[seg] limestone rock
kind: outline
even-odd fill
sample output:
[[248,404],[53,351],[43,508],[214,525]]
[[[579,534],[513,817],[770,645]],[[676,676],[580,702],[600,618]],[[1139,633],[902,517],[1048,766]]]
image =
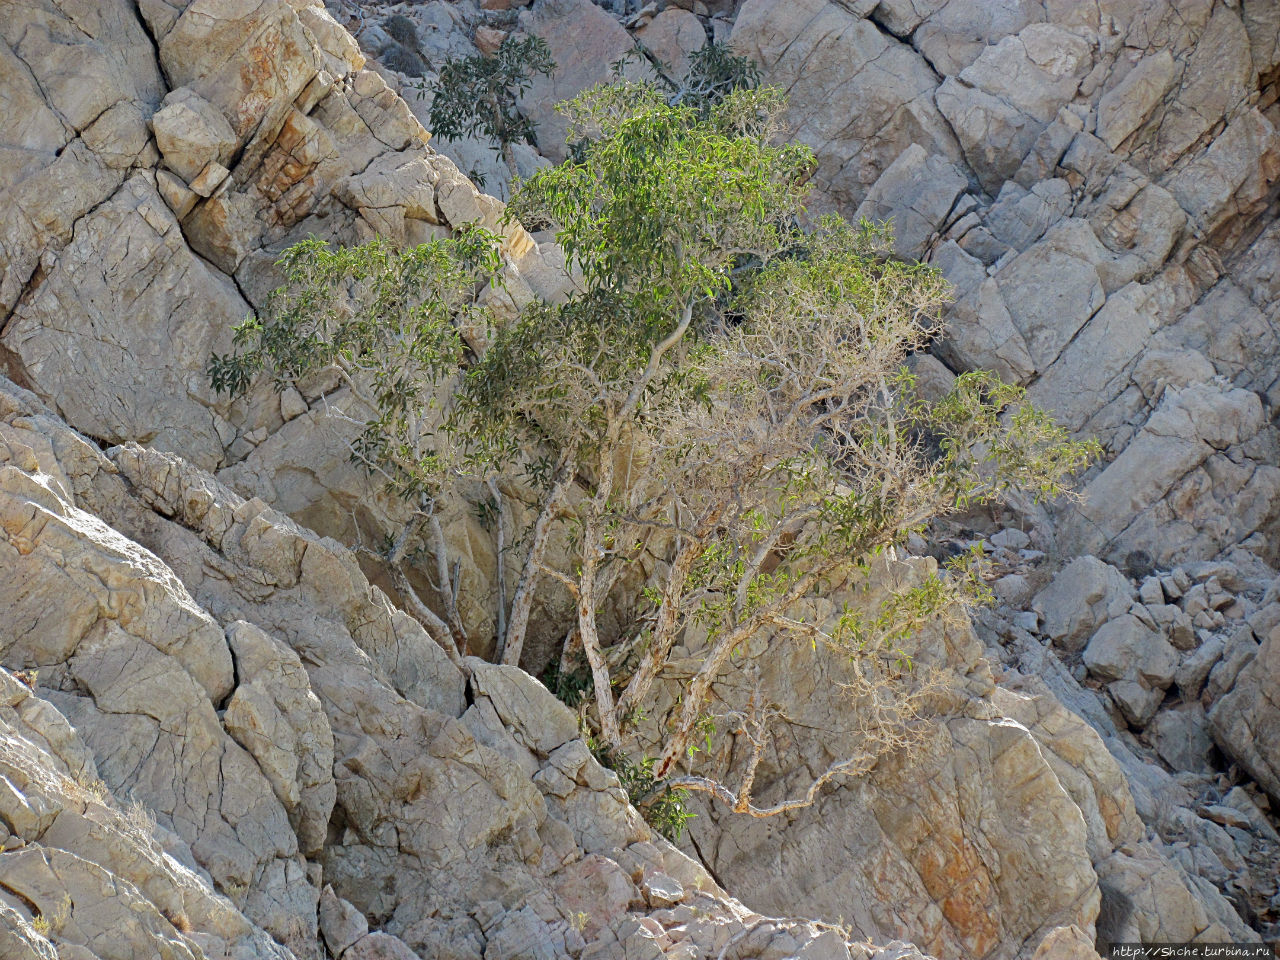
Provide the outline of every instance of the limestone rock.
[[1044,631],[1053,641],[1069,651],[1081,651],[1095,630],[1104,623],[1127,612],[1132,602],[1133,592],[1131,584],[1117,569],[1091,556],[1084,556],[1071,561],[1035,599],[1035,606],[1042,619]]
[[1077,926],[1057,927],[1044,937],[1032,956],[1032,960],[1092,960],[1098,955],[1088,934]]
[[[34,689],[0,671],[0,875],[0,954],[85,960],[118,955],[303,958],[325,937],[373,955],[718,957],[732,940],[744,956],[919,957],[915,946],[862,947],[807,923],[766,919],[723,897],[707,873],[654,837],[580,739],[573,718],[529,676],[482,667],[470,683],[335,540],[392,528],[397,508],[342,461],[342,436],[311,389],[226,403],[208,390],[205,362],[276,284],[278,251],[309,233],[344,244],[381,236],[418,243],[468,222],[496,226],[502,208],[425,141],[423,106],[397,95],[318,0],[34,0],[0,23],[0,75],[9,107],[0,137],[0,364],[49,403],[0,382],[0,646],[6,666],[38,667]],[[1038,548],[1099,556],[1130,571],[1230,554],[1241,571],[1271,561],[1280,508],[1276,302],[1276,19],[1269,3],[922,0],[687,2],[648,9],[631,24],[678,62],[710,34],[734,39],[792,99],[784,126],[818,152],[813,209],[895,218],[900,253],[929,257],[957,290],[938,361],[916,360],[939,390],[953,371],[988,366],[1108,451],[1080,503],[1035,513]],[[951,678],[938,752],[911,768],[888,762],[787,825],[741,825],[708,808],[692,825],[702,853],[754,906],[850,920],[862,935],[908,937],[944,956],[1088,956],[1090,927],[1105,939],[1249,939],[1221,889],[1245,890],[1246,812],[1190,797],[1025,628],[1037,625],[1023,610],[986,646],[1017,696],[996,689],[972,632],[931,636],[920,661]],[[1165,632],[1186,655],[1171,675],[1185,702],[1156,714],[1143,735],[1172,766],[1203,770],[1202,706],[1221,750],[1267,788],[1273,646],[1265,587],[1170,581],[1137,606],[1126,578],[1093,559],[1074,594],[1056,580],[1041,592],[1046,632],[1068,653],[1082,649],[1131,716],[1144,716],[1171,676]],[[484,10],[524,8],[520,28],[546,35],[561,66],[522,101],[549,155],[562,148],[551,102],[605,78],[632,41],[616,18],[588,0],[491,1]],[[447,532],[463,561],[462,609],[474,637],[492,635],[492,544],[454,503]],[[508,227],[509,312],[568,288],[562,252]],[[816,770],[851,732],[795,660],[780,680],[786,705],[836,740],[803,739],[789,749]],[[471,48],[475,5],[417,4],[429,60]],[[564,617],[562,599],[548,596],[528,648],[544,658]],[[1186,847],[1145,842],[1141,819],[1186,831]],[[761,789],[783,795],[797,786],[774,756]],[[1037,572],[1005,570],[1004,598],[1015,602]],[[1035,657],[1044,690],[1004,668]],[[58,939],[32,923],[58,918],[64,895],[73,898]],[[546,160],[521,147],[522,175]]]
[[547,755],[580,736],[574,715],[543,687],[518,668],[487,663],[474,658],[467,663],[471,670],[471,681],[477,694],[488,698],[505,724],[513,729],[526,746],[541,755]]
[[1184,658],[1175,675],[1175,681],[1185,698],[1189,699],[1198,697],[1212,670],[1223,655],[1226,645],[1222,636],[1214,634],[1188,656]]
[[1178,663],[1177,651],[1166,640],[1131,614],[1126,614],[1099,627],[1083,653],[1084,663],[1092,674],[1108,682],[1107,688],[1129,722],[1141,728],[1151,720],[1163,699],[1164,691],[1172,684]]
[[[567,155],[567,120],[554,110],[555,104],[571,98],[585,89],[610,79],[612,65],[632,50],[633,42],[622,25],[589,0],[542,0],[530,10],[521,14],[522,30],[546,40],[557,68],[551,76],[538,76],[519,98],[521,112],[535,124],[538,147],[543,156],[559,162]],[[634,79],[649,75],[648,67],[632,62],[623,74]]]
[[319,905],[319,929],[331,954],[336,957],[341,956],[346,949],[362,939],[368,932],[368,921],[349,903],[335,894],[331,886],[326,885],[320,896]]
[[[1084,502],[1064,526],[1068,540],[1085,549],[1101,545],[1108,539],[1127,529],[1127,544],[1151,549],[1154,554],[1167,549],[1168,530],[1156,519],[1170,509],[1161,501],[1179,481],[1214,456],[1215,449],[1248,441],[1261,428],[1262,414],[1259,396],[1248,391],[1204,383],[1178,389],[1168,388],[1156,410],[1122,453],[1085,487]],[[1259,481],[1272,483],[1266,470],[1256,475]]]
[[867,190],[914,141],[930,154],[952,162],[960,157],[959,146],[933,100],[937,79],[925,60],[913,48],[887,36],[845,5],[816,0],[779,4],[766,0],[746,0],[734,23],[732,43],[762,66],[765,80],[790,91],[786,133],[815,149],[819,162],[817,180],[825,197],[852,210],[864,199]]
[[312,692],[306,672],[296,653],[251,624],[239,620],[227,629],[239,683],[227,705],[222,722],[231,736],[252,755],[271,783],[276,796],[288,811],[303,853],[312,857],[322,851],[335,798],[333,778],[333,736],[318,697]]
[[1207,774],[1213,772],[1209,757],[1213,744],[1204,710],[1197,702],[1184,708],[1159,712],[1148,728],[1149,735],[1157,752],[1173,770]]
[[1115,847],[1142,839],[1144,830],[1123,772],[1099,735],[1087,722],[1066,708],[1039,678],[1020,678],[1015,681],[1016,690],[997,688],[992,698],[1003,714],[1025,725],[1040,745],[1050,766],[1081,812],[1088,832],[1088,849],[1091,860],[1096,863],[1108,856]]
[[1099,925],[1098,936],[1109,942],[1157,942],[1157,938],[1170,937],[1166,942],[1188,942],[1198,937],[1206,942],[1218,937],[1230,937],[1226,927],[1209,914],[1169,862],[1156,855],[1150,844],[1142,843],[1131,853],[1118,852],[1098,866],[1097,872],[1103,895],[1122,905],[1122,909],[1114,911]]
[[238,143],[236,134],[220,111],[189,88],[183,87],[170,92],[151,121],[157,144],[166,165],[190,185],[210,162],[227,163]]
[[[70,505],[67,489],[40,479],[40,465],[27,446],[27,459],[17,458],[0,468],[0,554],[8,573],[0,590],[0,603],[6,611],[0,641],[5,663],[14,668],[56,666],[75,656],[86,639],[109,632],[147,645],[191,681],[202,697],[218,701],[231,691],[232,665],[226,642],[213,619],[199,608],[171,571],[154,556],[95,517]],[[17,453],[24,434],[5,424],[0,434]]]
[[[179,658],[132,636],[113,620],[101,621],[79,640],[66,663],[42,666],[43,699],[0,670],[0,853],[7,889],[19,891],[26,915],[5,899],[6,935],[31,956],[47,956],[31,910],[47,918],[69,956],[129,957],[139,950],[167,957],[225,956],[279,960],[315,954],[321,939],[342,957],[556,957],[574,951],[607,956],[618,940],[677,952],[657,955],[711,957],[736,935],[812,956],[850,946],[817,926],[781,921],[758,924],[697,865],[650,832],[626,800],[616,778],[593,761],[570,713],[527,674],[474,661],[471,707],[463,702],[464,679],[418,626],[393,609],[342,546],[304,530],[259,502],[243,500],[173,455],[129,445],[102,454],[43,411],[35,397],[0,383],[0,419],[7,436],[4,476],[26,478],[31,495],[60,502],[71,494],[111,519],[116,537],[145,539],[172,578],[152,590],[152,606],[178,595],[225,626],[237,670],[223,719]],[[297,850],[317,835],[323,846],[325,890]],[[539,778],[552,770],[569,784],[544,798]],[[693,903],[704,927],[692,931],[674,911]],[[122,812],[113,797],[123,793],[141,805]],[[36,569],[27,583],[53,577]]]
[[[870,938],[907,936],[930,952],[971,956],[1013,956],[1010,945],[1041,936],[1054,926],[1077,924],[1087,929],[1097,915],[1097,892],[1090,858],[1091,830],[1107,836],[1100,802],[1118,830],[1121,816],[1102,787],[1088,822],[1026,727],[1011,719],[957,717],[938,726],[927,750],[913,761],[883,757],[872,775],[823,792],[814,806],[797,812],[790,826],[781,831],[768,821],[746,821],[716,805],[699,805],[688,829],[714,875],[763,909],[794,901],[797,888],[813,911],[840,912],[853,929]],[[772,696],[789,704],[789,715],[806,735],[788,737],[761,769],[756,788],[757,803],[779,800],[806,788],[806,771],[818,769],[852,749],[857,732],[846,725],[851,711],[838,692],[843,668],[839,657],[814,656],[810,649],[783,650],[760,665]],[[961,675],[978,665],[971,632],[961,630],[943,637],[934,634],[924,649]],[[729,704],[746,702],[754,682],[729,676],[717,690]],[[904,562],[885,574],[899,582],[924,572]],[[1078,776],[1075,785],[1093,796],[1087,776]],[[731,776],[719,762],[708,774]],[[766,873],[755,868],[764,860],[776,866]],[[977,670],[970,689],[984,689]],[[668,695],[677,696],[679,680],[674,680]]]
[[368,934],[350,946],[344,954],[345,960],[418,960],[417,955],[400,939],[381,932],[374,932]]
[[901,256],[911,258],[920,257],[932,235],[941,230],[951,213],[959,196],[967,187],[967,181],[954,165],[939,157],[929,157],[920,145],[911,144],[889,166],[868,192],[856,215],[876,221],[892,220],[894,228],[894,249]]
[[[47,266],[48,276],[33,295],[16,309],[2,336],[3,346],[19,358],[35,391],[56,399],[64,415],[82,429],[112,442],[139,439],[185,454],[195,462],[212,467],[222,459],[222,431],[231,433],[229,405],[216,400],[203,372],[210,352],[222,348],[231,329],[249,310],[230,280],[192,253],[177,222],[147,175],[138,173],[108,201],[80,222],[74,240]],[[178,363],[173,344],[183,344],[184,362]],[[85,389],[93,383],[115,385],[108,389]],[[175,405],[173,397],[192,398]]]
[[690,55],[703,47],[706,42],[706,33],[699,19],[688,11],[672,6],[660,12],[645,26],[635,31],[635,36],[661,61],[668,66],[671,76],[678,80],[688,72]]
[[1092,64],[1088,44],[1081,38],[1052,24],[1035,23],[985,49],[973,63],[942,83],[937,92],[938,108],[955,129],[970,166],[988,192],[998,192],[999,185],[1014,175],[1039,136],[1063,104],[1070,100]]
[[1172,86],[1175,76],[1175,64],[1169,50],[1162,50],[1143,58],[1127,72],[1117,85],[1101,97],[1098,106],[1097,133],[1112,151],[1140,126]]
[[938,347],[940,354],[958,369],[991,369],[1008,382],[1023,383],[1037,371],[1023,335],[1016,326],[1003,298],[999,283],[988,276],[981,263],[953,241],[947,241],[935,252],[935,261],[946,277],[957,288],[957,299],[952,309],[953,324]]
[[1229,755],[1241,763],[1276,802],[1280,803],[1280,716],[1280,694],[1277,690],[1280,673],[1280,628],[1274,628],[1259,649],[1255,657],[1241,669],[1229,691],[1216,701],[1209,715],[1214,740]]
[[1026,342],[1036,369],[1044,370],[1056,360],[1072,337],[1105,304],[1106,296],[1097,268],[1108,254],[1087,223],[1077,218],[1060,222],[1048,231],[1040,242],[1014,259],[997,274],[1002,296],[1015,326]]

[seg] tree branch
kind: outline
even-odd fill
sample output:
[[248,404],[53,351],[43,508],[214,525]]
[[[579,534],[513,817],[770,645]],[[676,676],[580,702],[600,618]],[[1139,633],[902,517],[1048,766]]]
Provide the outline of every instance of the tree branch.
[[552,488],[535,522],[532,537],[512,604],[509,622],[505,637],[501,639],[499,659],[502,664],[518,665],[532,609],[538,576],[543,570],[543,560],[549,541],[551,525],[559,512],[561,502],[571,482],[571,474],[566,461],[562,459],[554,476]]
[[506,502],[494,478],[491,476],[487,478],[487,484],[495,505],[496,513],[496,545],[495,549],[497,589],[496,630],[499,645],[498,659],[501,663],[502,646],[506,633],[505,529],[507,524],[507,511]]
[[736,813],[744,813],[756,818],[767,818],[810,806],[816,801],[818,794],[827,783],[839,776],[855,776],[868,772],[873,764],[871,759],[854,757],[837,761],[811,782],[808,789],[802,796],[789,799],[776,804],[764,807],[757,806],[751,801],[749,793],[736,794],[720,782],[707,777],[689,775],[670,778],[662,781],[661,787],[665,789],[678,789],[709,794],[727,805]]

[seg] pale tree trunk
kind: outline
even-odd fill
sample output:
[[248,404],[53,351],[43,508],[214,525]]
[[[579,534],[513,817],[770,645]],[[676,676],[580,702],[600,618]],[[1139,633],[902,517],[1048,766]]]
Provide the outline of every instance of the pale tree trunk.
[[506,502],[494,478],[489,476],[487,484],[494,502],[496,514],[496,539],[495,556],[497,587],[496,630],[499,647],[499,660],[501,660],[501,647],[506,631],[505,533],[507,522]]
[[750,637],[755,628],[743,625],[720,636],[704,661],[702,667],[682,692],[683,701],[676,729],[663,748],[654,770],[655,776],[660,779],[665,778],[679,759],[684,756],[697,728],[710,694],[711,687],[735,647]]
[[499,662],[518,666],[544,558],[549,543],[551,527],[559,512],[562,500],[571,482],[571,477],[566,466],[562,465],[555,476],[552,489],[535,523],[531,541],[513,600],[505,636],[500,637]]
[[710,696],[711,688],[736,648],[747,641],[766,624],[783,622],[782,613],[808,594],[830,570],[833,564],[826,564],[811,570],[798,578],[785,595],[728,629],[717,638],[697,673],[683,691],[683,701],[676,729],[664,747],[655,767],[655,776],[660,779],[665,777],[680,758],[692,741]]
[[618,710],[624,716],[637,708],[648,693],[654,681],[667,660],[678,633],[685,584],[692,568],[705,549],[705,539],[715,527],[724,510],[716,506],[703,520],[678,549],[667,574],[667,581],[652,633],[649,648],[619,701]]
[[445,605],[446,619],[457,641],[458,648],[464,657],[468,655],[468,640],[465,628],[460,618],[457,606],[457,594],[459,586],[455,572],[450,573],[445,536],[438,517],[433,513],[428,522],[431,533],[439,583],[439,590]]
[[585,654],[591,669],[601,736],[607,746],[616,749],[621,747],[622,737],[612,690],[612,679],[600,642],[596,613],[596,578],[599,561],[604,549],[601,517],[607,509],[613,491],[615,467],[614,459],[620,434],[615,422],[609,425],[599,459],[599,481],[595,495],[587,507],[589,512],[584,523],[581,546],[581,567],[578,577],[577,602],[578,627]]
[[408,522],[401,530],[388,554],[380,555],[362,547],[361,552],[385,562],[393,584],[414,618],[443,650],[449,658],[464,674],[468,672],[463,662],[466,655],[464,644],[447,623],[425,604],[413,586],[403,568],[403,561],[411,534],[415,527],[415,522]]

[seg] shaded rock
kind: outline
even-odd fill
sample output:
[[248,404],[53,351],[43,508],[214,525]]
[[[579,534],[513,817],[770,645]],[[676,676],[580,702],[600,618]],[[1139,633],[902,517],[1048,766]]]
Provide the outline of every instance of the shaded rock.
[[1230,688],[1216,702],[1208,715],[1214,739],[1225,753],[1241,763],[1276,802],[1280,803],[1280,677],[1280,627],[1272,631],[1249,663],[1241,668]]
[[953,241],[947,241],[935,252],[934,259],[947,278],[958,290],[957,299],[951,310],[951,323],[938,349],[942,356],[956,369],[991,369],[1008,382],[1022,383],[1035,374],[1036,368],[1025,339],[1015,324],[1003,297],[999,283],[987,276],[982,264]]
[[[1244,442],[1256,434],[1262,424],[1261,403],[1256,393],[1199,382],[1183,388],[1167,388],[1155,412],[1125,448],[1084,490],[1084,502],[1062,523],[1060,535],[1076,549],[1095,549],[1123,534],[1130,547],[1145,547],[1156,557],[1168,557],[1172,551],[1188,549],[1185,543],[1175,547],[1164,519],[1173,519],[1172,507],[1163,499],[1198,467],[1213,458],[1216,450]],[[1268,471],[1249,468],[1250,475],[1266,486],[1273,484]],[[1280,496],[1280,483],[1273,493],[1259,491],[1263,498]]]
[[1158,754],[1174,770],[1205,774],[1211,773],[1213,769],[1210,759],[1213,743],[1204,709],[1196,702],[1183,708],[1161,711],[1148,726],[1148,734]]
[[1055,643],[1072,652],[1083,649],[1089,638],[1102,624],[1127,612],[1132,602],[1133,589],[1130,583],[1118,570],[1092,556],[1074,559],[1062,569],[1049,585],[1036,595],[1034,605],[1041,617],[1044,631]]
[[223,719],[227,732],[254,757],[290,816],[303,853],[310,856],[322,851],[335,799],[333,776],[333,737],[320,702],[311,689],[306,672],[295,653],[253,625],[242,621],[233,624],[227,631],[240,682],[227,705]]
[[335,894],[331,886],[326,885],[319,898],[319,929],[331,954],[336,957],[341,956],[346,949],[362,939],[368,932],[368,921],[348,902]]
[[1215,633],[1183,660],[1175,673],[1175,680],[1185,699],[1193,699],[1198,697],[1211,671],[1223,655],[1225,648],[1225,639],[1221,636]]
[[374,932],[368,934],[350,946],[344,954],[344,960],[418,960],[418,956],[400,939],[382,932]]
[[1107,257],[1107,252],[1086,222],[1078,219],[1067,219],[1051,228],[1040,242],[1014,259],[997,274],[1002,296],[1015,326],[1024,339],[1037,369],[1044,370],[1052,364],[1075,334],[1104,304],[1106,297],[1096,266]]
[[1111,942],[1188,942],[1196,938],[1209,942],[1218,937],[1231,938],[1228,927],[1207,911],[1203,903],[1189,888],[1177,869],[1158,855],[1149,843],[1140,843],[1131,853],[1119,852],[1096,867],[1104,901],[1114,905],[1108,913],[1106,925],[1100,924],[1099,937]]
[[1138,727],[1143,727],[1151,720],[1163,699],[1165,690],[1172,684],[1178,663],[1177,651],[1159,634],[1142,623],[1134,616],[1127,614],[1108,622],[1098,629],[1083,652],[1083,659],[1091,674],[1107,681],[1107,689],[1128,721]]

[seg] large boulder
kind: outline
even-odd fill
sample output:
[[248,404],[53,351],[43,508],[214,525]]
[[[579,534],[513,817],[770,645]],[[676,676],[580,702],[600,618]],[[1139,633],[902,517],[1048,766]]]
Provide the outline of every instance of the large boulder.
[[1244,766],[1276,802],[1280,804],[1280,627],[1275,627],[1257,650],[1256,654],[1239,672],[1229,690],[1215,701],[1209,716],[1213,737],[1223,751]]
[[[540,0],[531,9],[521,14],[520,24],[524,31],[546,41],[557,68],[548,76],[537,75],[519,98],[520,111],[535,125],[535,135],[541,154],[558,162],[567,156],[568,119],[555,110],[556,105],[595,85],[607,82],[613,78],[612,66],[633,51],[634,43],[622,25],[590,0]],[[653,75],[642,59],[632,59],[622,73],[631,80]]]
[[1133,602],[1134,590],[1132,584],[1119,570],[1092,556],[1082,556],[1069,562],[1034,599],[1034,607],[1039,614],[1044,633],[1065,650],[1075,652],[1082,650],[1098,627],[1110,620],[1127,613]]
[[1090,673],[1107,683],[1107,690],[1127,720],[1136,727],[1144,727],[1154,716],[1164,698],[1165,690],[1172,684],[1179,661],[1176,649],[1159,633],[1130,613],[1109,621],[1097,630],[1083,652],[1083,660]]

